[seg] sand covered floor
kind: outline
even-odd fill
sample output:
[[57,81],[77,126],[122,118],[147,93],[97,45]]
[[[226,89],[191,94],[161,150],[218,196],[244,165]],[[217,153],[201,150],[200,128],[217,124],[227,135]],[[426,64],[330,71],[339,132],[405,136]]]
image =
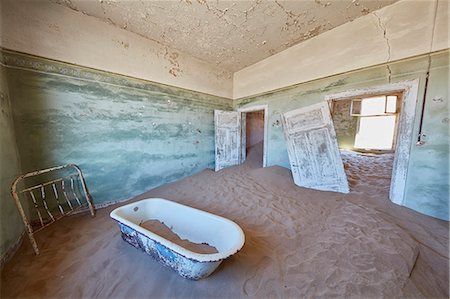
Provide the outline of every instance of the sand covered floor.
[[245,232],[246,243],[240,252],[225,261],[210,277],[196,282],[186,280],[122,240],[116,223],[108,215],[117,205],[99,210],[95,219],[86,214],[70,216],[36,235],[42,255],[35,257],[26,239],[18,252],[6,266],[2,274],[1,297],[24,297],[175,298],[201,298],[214,297],[237,298],[289,298],[342,296],[359,298],[364,297],[448,297],[448,222],[437,220],[393,204],[388,201],[389,175],[386,162],[373,163],[364,171],[358,171],[353,159],[344,159],[352,190],[349,194],[315,191],[295,186],[289,170],[281,167],[257,168],[253,158],[261,149],[253,149],[244,165],[228,168],[216,173],[209,169],[177,182],[154,189],[134,199],[161,197],[227,217],[240,225]]

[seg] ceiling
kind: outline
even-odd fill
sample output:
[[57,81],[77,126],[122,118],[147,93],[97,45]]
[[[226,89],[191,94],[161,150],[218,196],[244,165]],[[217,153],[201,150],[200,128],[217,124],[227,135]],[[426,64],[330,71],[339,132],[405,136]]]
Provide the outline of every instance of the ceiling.
[[387,5],[398,0],[317,0],[263,1],[259,0],[253,1],[171,0],[162,1],[134,0],[49,0],[51,1],[112,24],[174,49],[186,53],[231,72],[237,71],[305,40]]

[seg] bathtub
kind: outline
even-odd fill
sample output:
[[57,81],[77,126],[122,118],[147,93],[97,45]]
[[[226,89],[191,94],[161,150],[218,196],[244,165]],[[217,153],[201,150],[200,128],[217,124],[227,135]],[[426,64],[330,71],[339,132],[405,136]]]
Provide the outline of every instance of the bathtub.
[[[244,244],[245,238],[242,229],[234,222],[219,216],[161,198],[149,198],[120,207],[112,211],[110,216],[118,222],[123,239],[135,247],[142,250],[156,259],[162,264],[171,268],[183,277],[194,280],[205,278],[217,268],[223,260],[238,252]],[[206,243],[217,248],[218,253],[205,254],[193,252],[170,241],[140,226],[143,222],[152,219],[162,222],[181,238],[196,243]]]

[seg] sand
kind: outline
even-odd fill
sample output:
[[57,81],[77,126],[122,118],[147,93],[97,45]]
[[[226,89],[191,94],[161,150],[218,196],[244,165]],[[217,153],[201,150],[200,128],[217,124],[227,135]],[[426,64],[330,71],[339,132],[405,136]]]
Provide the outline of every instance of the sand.
[[140,224],[140,226],[182,247],[193,252],[198,253],[207,254],[218,253],[216,248],[205,243],[200,244],[192,242],[186,239],[182,239],[167,226],[163,223],[157,220],[149,219],[151,220],[147,220]]
[[109,218],[110,211],[119,205],[99,210],[95,219],[85,215],[75,215],[62,220],[36,235],[42,253],[39,257],[34,256],[26,239],[18,252],[6,266],[2,274],[1,297],[27,297],[174,298],[205,298],[209,297],[242,298],[252,297],[256,298],[343,297],[448,297],[448,222],[437,220],[391,203],[388,199],[389,180],[383,173],[387,166],[373,161],[364,172],[351,173],[355,168],[355,161],[369,157],[361,156],[345,161],[350,181],[359,175],[359,180],[350,183],[352,190],[349,195],[305,189],[295,186],[289,170],[281,167],[259,168],[253,157],[261,150],[253,149],[245,164],[215,172],[207,170],[174,183],[154,189],[136,198],[162,197],[229,218],[241,226],[246,236],[246,243],[240,252],[225,261],[210,277],[196,282],[184,279],[171,270],[162,266],[143,252],[131,246],[122,240],[116,223]]

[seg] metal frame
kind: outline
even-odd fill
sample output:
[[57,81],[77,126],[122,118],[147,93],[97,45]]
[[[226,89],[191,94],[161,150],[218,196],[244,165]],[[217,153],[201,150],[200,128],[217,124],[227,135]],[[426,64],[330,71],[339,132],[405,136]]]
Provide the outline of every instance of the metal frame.
[[[91,216],[95,217],[95,210],[93,202],[86,185],[84,177],[80,168],[74,164],[63,165],[41,170],[30,172],[17,177],[13,182],[11,188],[11,192],[24,224],[35,254],[39,255],[39,250],[34,234],[67,215],[69,215],[86,205],[80,200],[74,187],[74,181],[78,178],[81,184],[85,200],[89,208]],[[27,178],[59,170],[66,168],[76,169],[76,173],[39,184],[20,190],[18,190],[18,184]],[[20,194],[29,194],[39,220],[40,227],[34,230],[32,224],[27,217],[20,199]],[[47,201],[48,198],[45,193],[45,186],[51,186],[53,193],[53,197],[57,204],[60,215],[53,215],[50,209]],[[65,202],[61,203],[57,185],[60,181],[61,191],[65,200]],[[39,190],[40,193],[41,205],[37,201],[34,190]],[[45,210],[49,218],[45,218],[46,223],[41,213],[40,208]],[[71,189],[73,204],[69,198],[68,189]],[[65,181],[70,181],[70,185],[66,189]],[[68,210],[67,212],[63,206],[66,202]]]

